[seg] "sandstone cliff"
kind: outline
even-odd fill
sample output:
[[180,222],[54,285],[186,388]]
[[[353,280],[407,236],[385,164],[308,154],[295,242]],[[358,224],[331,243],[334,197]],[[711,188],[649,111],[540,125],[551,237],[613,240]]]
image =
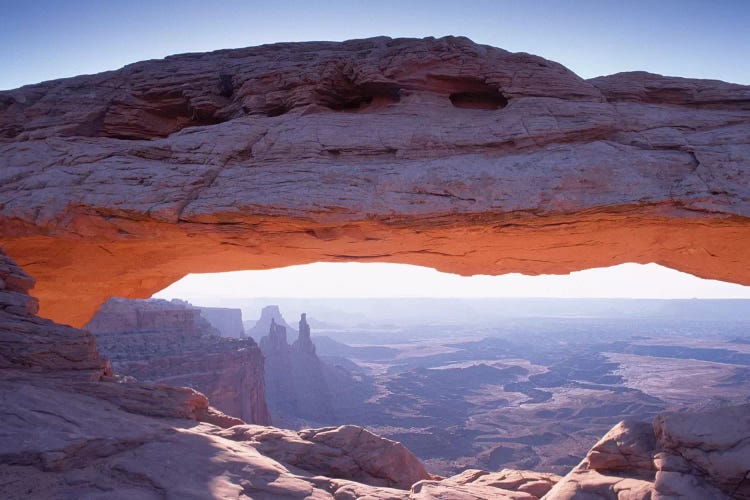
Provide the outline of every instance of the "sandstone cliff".
[[[429,477],[415,458],[401,446],[352,427],[307,430],[299,433],[266,427],[248,426],[209,407],[204,395],[189,389],[116,382],[105,359],[96,350],[92,334],[35,317],[35,302],[27,293],[34,281],[0,250],[0,398],[4,403],[0,419],[0,492],[4,498],[60,498],[105,495],[116,498],[155,497],[207,498],[245,495],[254,498],[384,498],[399,499],[466,498],[553,499],[600,498],[604,499],[721,498],[750,499],[750,449],[750,405],[712,409],[698,413],[665,413],[652,424],[623,421],[593,446],[581,463],[563,478],[524,471],[471,471],[449,478]],[[409,491],[399,489],[416,479]]]
[[33,368],[35,372],[49,372],[57,376],[64,374],[68,377],[82,380],[97,381],[112,374],[109,361],[97,352],[94,336],[88,332],[56,324],[51,321],[37,317],[38,301],[27,293],[34,286],[35,280],[6,255],[0,246],[0,333],[2,337],[0,353],[0,369],[7,370]]
[[272,322],[277,325],[285,328],[285,333],[287,337],[287,341],[294,341],[298,334],[296,330],[286,322],[281,313],[278,306],[274,305],[262,307],[260,318],[256,321],[252,322],[252,326],[246,327],[246,335],[251,336],[259,341],[263,337],[269,334]]
[[[286,328],[275,322],[275,318],[271,318],[268,334],[260,340],[260,347],[265,357],[265,374],[267,401],[274,422],[281,425],[296,428],[307,425],[311,422],[319,424],[331,424],[337,421],[336,414],[333,403],[334,398],[326,376],[327,368],[315,353],[315,348],[310,339],[310,330],[304,314],[299,323],[299,338],[290,346],[288,342]],[[281,316],[276,307],[275,311]]]
[[[173,418],[187,418],[223,426],[235,425],[243,421],[225,415],[209,407],[206,396],[191,389],[133,383],[116,383],[110,362],[97,351],[94,335],[87,331],[60,325],[36,316],[36,300],[28,295],[35,281],[10,259],[0,246],[0,370],[1,386],[15,396],[3,400],[9,405],[18,405],[27,412],[25,401],[27,391],[34,393],[33,387],[41,387],[41,399],[52,408],[74,394],[84,396],[84,407],[88,398],[97,398],[103,401],[108,401],[121,410],[135,414]],[[25,432],[31,432],[44,442],[46,426],[57,427],[54,419],[39,428],[30,428]],[[71,393],[54,398],[42,395],[51,391]],[[16,422],[26,426],[28,418],[19,418]],[[71,434],[65,438],[75,440],[75,434]],[[8,436],[18,439],[10,430]],[[96,402],[89,409],[96,410]]]
[[245,337],[242,313],[241,309],[213,307],[199,307],[202,316],[225,337],[240,338]]
[[249,423],[270,424],[270,418],[266,404],[264,380],[264,359],[253,339],[240,340],[220,337],[219,332],[202,316],[204,311],[181,301],[149,300],[134,300],[114,298],[105,303],[86,327],[96,335],[98,348],[111,359],[115,373],[135,377],[138,381],[191,387],[207,395],[212,405],[225,413],[239,418]]
[[254,269],[318,261],[386,261],[419,264],[462,274],[555,273],[628,262],[655,262],[706,277],[750,284],[750,270],[744,263],[749,237],[750,87],[715,81],[666,77],[642,72],[621,74],[585,81],[557,63],[535,56],[476,44],[464,38],[391,39],[382,37],[344,42],[286,43],[145,61],[111,72],[42,83],[0,93],[0,229],[7,251],[37,276],[42,315],[77,325],[83,325],[109,296],[147,297],[188,273]]

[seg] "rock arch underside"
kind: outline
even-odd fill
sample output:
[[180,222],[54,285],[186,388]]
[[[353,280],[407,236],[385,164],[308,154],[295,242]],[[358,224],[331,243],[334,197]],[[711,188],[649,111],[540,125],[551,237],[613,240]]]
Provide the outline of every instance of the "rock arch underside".
[[461,274],[558,273],[625,262],[655,262],[704,277],[749,284],[750,216],[750,89],[745,86],[632,72],[584,80],[557,63],[523,53],[511,53],[458,38],[416,40],[379,38],[339,43],[291,43],[179,56],[133,64],[117,71],[53,81],[0,93],[0,232],[5,250],[39,281],[35,289],[44,316],[81,327],[108,296],[146,297],[190,272],[215,272],[334,260],[385,261],[419,264]]
[[[285,484],[255,481],[259,497],[308,491],[344,492],[336,499],[368,494],[404,499],[397,490],[377,493],[355,482],[301,478],[227,442],[279,440],[308,448],[363,432],[355,429],[288,435],[239,427],[215,431],[239,422],[210,408],[204,396],[191,390],[102,383],[113,375],[88,332],[56,323],[83,326],[109,296],[147,297],[190,272],[213,272],[274,267],[318,261],[382,261],[418,264],[460,274],[560,273],[627,262],[654,262],[703,277],[750,285],[750,87],[711,80],[697,80],[634,72],[584,80],[554,61],[473,43],[465,38],[392,39],[383,37],[343,42],[286,43],[139,62],[115,71],[46,82],[0,93],[0,233],[1,367],[6,389],[5,404],[33,426],[7,425],[8,446],[46,422],[28,406],[50,404],[69,412],[51,451],[1,450],[0,476],[21,467],[27,481],[45,487],[63,478],[67,466],[117,455],[119,472],[97,487],[106,490],[119,481],[165,495],[163,486],[137,483],[151,471],[121,457],[155,436],[149,453],[188,457],[191,439],[217,454],[225,472],[212,491],[251,491],[230,477],[253,463],[260,477],[279,476]],[[715,499],[727,494],[750,499],[746,441],[730,441],[750,428],[747,406],[731,414],[659,418],[651,431],[626,425],[612,429],[552,498],[573,498],[582,479],[590,470],[617,471],[608,491],[651,492],[661,473],[669,488],[692,487]],[[451,488],[470,490],[483,486],[484,476],[468,474],[450,482],[428,481],[412,491],[412,498],[429,498]],[[378,487],[403,486],[427,474],[399,449],[389,448],[411,476],[394,480],[375,477]],[[709,451],[690,432],[702,422],[726,422]],[[108,429],[130,426],[139,437],[108,445]],[[219,425],[211,430],[174,427],[170,420],[183,417]],[[90,423],[85,445],[65,425],[85,421]],[[104,420],[86,420],[93,398],[109,412]],[[715,461],[714,453],[739,454],[735,469]],[[215,467],[192,456],[183,460],[187,470]],[[180,488],[201,487],[184,483],[176,461],[173,480]],[[654,456],[674,461],[648,465],[634,460]],[[363,446],[379,456],[382,443],[367,439]]]

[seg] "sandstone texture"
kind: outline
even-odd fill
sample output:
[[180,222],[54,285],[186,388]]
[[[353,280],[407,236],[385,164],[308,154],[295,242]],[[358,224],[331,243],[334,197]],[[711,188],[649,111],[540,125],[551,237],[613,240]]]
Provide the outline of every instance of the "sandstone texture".
[[750,87],[709,80],[684,79],[637,72],[583,80],[560,65],[536,56],[479,45],[464,38],[391,39],[383,37],[343,42],[285,43],[202,54],[187,54],[133,64],[115,71],[47,82],[0,93],[0,234],[7,252],[38,279],[41,315],[80,327],[109,296],[146,297],[190,272],[214,272],[272,267],[318,261],[385,261],[418,264],[463,274],[558,273],[625,262],[655,262],[705,277],[750,284],[750,273],[744,263],[749,247]]
[[516,500],[536,500],[543,497],[561,478],[554,474],[505,469],[499,472],[490,472],[474,469],[469,469],[462,473],[445,479],[423,480],[413,485],[411,489],[412,497],[416,499],[427,499],[438,498],[448,500],[481,500],[489,498]]
[[[191,389],[122,381],[97,351],[93,334],[37,317],[82,326],[110,296],[146,297],[188,273],[264,268],[317,261],[386,261],[419,264],[457,273],[558,273],[625,262],[655,262],[706,277],[750,284],[747,260],[750,238],[750,87],[715,81],[675,78],[637,72],[583,80],[560,65],[535,56],[475,44],[465,38],[391,39],[383,37],[339,43],[293,43],[179,56],[133,64],[116,71],[48,82],[0,93],[0,236],[5,253],[0,253],[0,482],[2,498],[531,498],[705,499],[750,498],[749,405],[659,416],[652,427],[626,421],[604,436],[578,466],[543,494],[556,479],[523,472],[469,473],[448,479],[426,478],[402,490],[417,467],[397,445],[351,427],[318,429],[291,434],[268,428],[245,441],[242,422],[209,406],[207,397]],[[381,453],[405,465],[397,470],[376,462]],[[278,460],[263,454],[254,444],[276,448]],[[36,300],[27,294],[34,282],[23,270],[37,276]],[[355,463],[353,456],[372,457],[372,463]]]
[[679,412],[665,413],[657,416],[653,425],[636,422],[622,422],[616,426],[595,445],[581,463],[555,485],[546,498],[637,499],[649,500],[682,498],[699,500],[704,499],[750,499],[750,404],[691,413]]
[[149,384],[117,383],[109,360],[98,352],[94,337],[90,332],[60,325],[36,316],[36,300],[27,294],[34,284],[34,280],[0,249],[0,381],[10,390],[14,390],[13,384],[42,385],[46,388],[84,394],[112,402],[124,410],[145,415],[178,418],[188,418],[223,425],[235,425],[243,421],[228,416],[210,407],[206,396],[189,388],[180,388]]
[[204,310],[178,300],[136,300],[113,298],[106,302],[85,327],[96,335],[97,347],[110,359],[116,374],[134,377],[137,381],[178,386],[188,386],[206,395],[214,407],[245,422],[267,425],[271,423],[266,401],[264,375],[264,359],[256,343],[251,339],[226,338],[203,317]]
[[[250,498],[257,499],[295,498],[326,499],[356,497],[338,495],[340,489],[368,494],[372,491],[388,493],[388,489],[310,474],[284,465],[259,453],[255,448],[216,435],[217,427],[185,419],[148,417],[124,411],[108,401],[60,388],[17,383],[1,385],[0,390],[4,403],[0,445],[0,491],[6,499],[98,498],[137,499],[177,498],[198,499]],[[407,498],[407,492],[394,490],[389,498]]]
[[270,427],[254,426],[236,426],[217,433],[226,438],[250,444],[263,454],[281,462],[321,475],[348,479],[372,485],[408,489],[416,482],[431,477],[416,457],[401,444],[375,435],[360,427],[349,425],[336,428],[307,429],[298,432]]
[[0,370],[33,368],[34,372],[50,372],[57,376],[63,373],[70,378],[93,381],[112,374],[108,361],[97,352],[94,336],[88,332],[56,324],[51,321],[37,317],[38,301],[27,294],[36,281],[31,277],[3,252],[0,246],[0,330],[2,341],[0,352]]

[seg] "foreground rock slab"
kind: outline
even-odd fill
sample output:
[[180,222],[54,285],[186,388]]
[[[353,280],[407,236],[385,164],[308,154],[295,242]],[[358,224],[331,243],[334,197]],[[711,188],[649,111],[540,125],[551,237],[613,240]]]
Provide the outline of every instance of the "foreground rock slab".
[[401,445],[354,426],[293,431],[245,424],[210,407],[205,396],[188,388],[118,382],[107,361],[97,352],[91,334],[35,317],[35,301],[27,295],[34,281],[0,250],[0,403],[0,495],[9,499],[105,498],[110,499],[192,498],[419,499],[619,499],[750,499],[750,404],[691,413],[664,413],[652,425],[623,421],[597,442],[581,463],[562,479],[551,474],[506,470],[498,472],[471,470],[449,478],[432,477],[412,454]]
[[505,469],[499,472],[489,472],[481,470],[471,469],[459,474],[448,478],[435,480],[422,480],[411,487],[412,497],[416,499],[423,499],[439,498],[449,500],[478,500],[488,498],[515,500],[535,500],[543,497],[561,478],[555,474]]
[[640,499],[644,500],[681,498],[694,499],[750,499],[750,404],[740,406],[720,408],[695,413],[669,412],[657,416],[653,425],[637,422],[622,422],[616,426],[595,445],[580,464],[558,482],[545,498],[565,498]]
[[401,444],[375,435],[360,427],[349,425],[334,428],[309,429],[298,432],[270,427],[256,426],[236,426],[217,433],[221,436],[251,445],[267,456],[279,461],[317,474],[352,480],[372,485],[409,489],[415,482],[432,477],[416,457]]

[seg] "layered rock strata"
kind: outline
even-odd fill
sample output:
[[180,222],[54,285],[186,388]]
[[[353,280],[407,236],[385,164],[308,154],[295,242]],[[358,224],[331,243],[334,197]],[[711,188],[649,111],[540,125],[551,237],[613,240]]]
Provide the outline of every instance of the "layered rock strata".
[[115,71],[42,83],[0,93],[0,234],[9,253],[38,277],[42,315],[78,326],[85,324],[108,296],[147,297],[190,272],[212,272],[273,267],[319,261],[385,261],[419,264],[461,274],[560,273],[627,262],[655,262],[705,277],[750,284],[750,272],[745,264],[749,238],[750,87],[709,80],[684,79],[637,72],[584,80],[551,60],[476,44],[464,38],[392,39],[383,37],[343,42],[286,43],[202,54],[187,54],[133,64]]
[[201,316],[205,318],[211,325],[219,331],[222,336],[233,338],[244,338],[245,336],[242,312],[240,309],[215,307],[204,307],[200,306]]
[[[355,427],[309,430],[299,434],[267,427],[241,425],[243,421],[229,417],[209,407],[206,397],[190,389],[116,381],[105,358],[97,352],[93,334],[40,319],[34,314],[36,301],[27,294],[34,281],[0,250],[0,401],[0,496],[11,500],[31,498],[261,498],[353,499],[357,498],[410,499],[409,482],[428,477],[420,463],[402,446]],[[259,449],[275,432],[288,441],[288,448],[277,447],[278,460],[262,454]],[[399,489],[356,481],[397,485]],[[249,429],[254,429],[253,439],[247,440]]]
[[[11,396],[2,400],[7,404],[22,407],[26,392],[36,393],[34,387],[42,387],[41,392],[59,391],[111,402],[123,411],[152,416],[192,419],[227,426],[242,423],[240,419],[227,416],[210,407],[205,396],[191,389],[133,383],[118,383],[108,359],[98,352],[94,336],[89,332],[54,323],[36,316],[36,300],[27,294],[34,285],[34,280],[0,249],[0,380]],[[40,428],[30,428],[27,432],[44,434],[47,429],[42,425]]]
[[35,372],[49,372],[57,376],[63,375],[78,380],[97,381],[112,374],[111,368],[107,359],[99,354],[96,348],[94,336],[88,332],[57,324],[36,316],[38,309],[38,300],[29,295],[29,290],[34,287],[35,280],[6,255],[0,246],[0,331],[2,335],[2,342],[0,352],[0,370],[33,368]]
[[[147,297],[189,272],[214,272],[322,261],[387,261],[420,264],[462,274],[556,273],[626,262],[655,262],[706,277],[748,284],[750,121],[750,87],[719,82],[627,73],[584,81],[558,64],[527,54],[516,54],[452,37],[420,40],[378,38],[337,43],[282,44],[141,62],[112,72],[42,83],[0,94],[0,234],[6,251],[40,279],[36,290],[43,316],[78,326],[85,324],[109,296]],[[195,422],[209,420],[226,427],[239,422],[211,410],[205,397],[193,390],[115,382],[90,334],[38,318],[28,291],[32,280],[3,255],[0,260],[0,394],[3,402],[0,471],[5,498],[118,495],[122,497],[385,498],[429,498],[432,483],[417,483],[411,492],[316,475],[265,457],[251,446],[216,435],[217,426]],[[546,494],[547,498],[747,498],[747,407],[697,414],[668,414],[656,420],[655,431],[628,423],[614,429],[584,461]],[[440,492],[441,498],[535,498],[534,494],[492,487],[489,491]],[[439,486],[468,488],[460,479]]]
[[264,359],[256,343],[251,339],[234,339],[221,337],[220,332],[203,317],[204,311],[181,301],[149,300],[134,300],[115,298],[105,303],[86,327],[95,334],[99,348],[111,361],[117,374],[132,376],[140,381],[178,386],[188,386],[208,396],[212,405],[225,413],[251,423],[269,425],[270,419],[266,403],[264,375]]

